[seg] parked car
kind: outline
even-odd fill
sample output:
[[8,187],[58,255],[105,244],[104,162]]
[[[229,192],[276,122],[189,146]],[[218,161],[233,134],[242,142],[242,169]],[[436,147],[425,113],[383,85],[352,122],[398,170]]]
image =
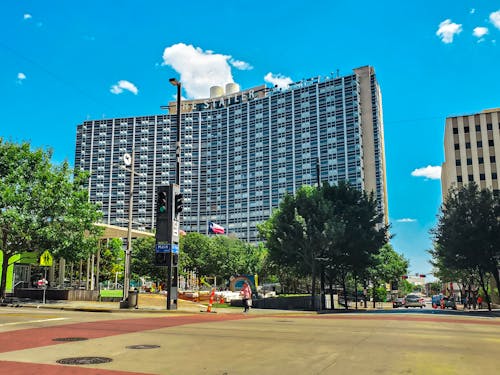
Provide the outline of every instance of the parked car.
[[403,307],[404,305],[404,298],[397,298],[393,300],[393,308]]
[[418,307],[422,308],[425,306],[425,302],[424,298],[419,296],[415,294],[410,294],[405,297],[404,302],[404,306],[405,308],[412,307]]

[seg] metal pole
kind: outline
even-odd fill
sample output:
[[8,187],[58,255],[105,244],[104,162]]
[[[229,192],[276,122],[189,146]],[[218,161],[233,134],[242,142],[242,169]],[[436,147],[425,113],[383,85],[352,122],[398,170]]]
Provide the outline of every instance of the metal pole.
[[132,149],[130,176],[129,206],[128,217],[128,227],[127,244],[127,248],[125,254],[124,280],[123,291],[123,301],[128,301],[129,294],[130,272],[130,262],[132,246],[131,242],[132,238],[133,205],[134,181],[134,166],[135,148]]
[[176,184],[180,186],[180,172],[181,138],[181,82],[177,82],[176,86],[177,86],[177,120],[176,143]]

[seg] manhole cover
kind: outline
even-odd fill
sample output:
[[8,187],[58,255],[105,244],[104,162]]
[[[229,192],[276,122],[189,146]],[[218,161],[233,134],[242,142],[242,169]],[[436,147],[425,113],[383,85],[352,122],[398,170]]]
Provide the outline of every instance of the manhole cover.
[[79,337],[66,337],[62,338],[54,338],[53,341],[60,341],[64,342],[73,341],[83,341],[88,340],[87,338]]
[[130,349],[151,349],[158,348],[161,346],[157,345],[131,345],[133,346],[128,346],[125,348]]
[[82,365],[99,364],[111,362],[112,360],[111,358],[101,357],[76,357],[72,358],[66,358],[55,361],[60,364],[71,365]]

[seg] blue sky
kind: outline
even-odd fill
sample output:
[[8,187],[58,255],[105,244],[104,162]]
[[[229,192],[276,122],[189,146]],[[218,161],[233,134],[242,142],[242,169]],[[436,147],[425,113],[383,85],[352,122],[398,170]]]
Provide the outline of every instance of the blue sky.
[[83,120],[163,113],[159,107],[174,99],[176,89],[167,82],[170,77],[181,77],[185,98],[207,97],[211,85],[234,81],[244,89],[263,84],[280,84],[339,71],[340,75],[350,74],[355,67],[373,65],[383,94],[389,209],[394,248],[410,259],[411,272],[430,273],[431,268],[426,250],[432,246],[428,231],[435,225],[441,198],[439,168],[444,159],[443,143],[444,125],[446,116],[478,112],[484,109],[500,107],[500,2],[496,1],[330,1],[198,1],[182,2],[160,1],[81,1],[3,0],[0,4],[0,137],[17,142],[28,140],[36,147],[53,148],[55,163],[66,159],[73,165],[76,127]]

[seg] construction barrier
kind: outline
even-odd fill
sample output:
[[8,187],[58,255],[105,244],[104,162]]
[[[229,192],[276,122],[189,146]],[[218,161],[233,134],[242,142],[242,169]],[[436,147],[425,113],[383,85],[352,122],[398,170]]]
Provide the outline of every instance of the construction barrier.
[[212,288],[211,295],[210,293],[209,303],[207,308],[207,312],[212,312],[212,305],[214,300],[215,292],[215,288]]

